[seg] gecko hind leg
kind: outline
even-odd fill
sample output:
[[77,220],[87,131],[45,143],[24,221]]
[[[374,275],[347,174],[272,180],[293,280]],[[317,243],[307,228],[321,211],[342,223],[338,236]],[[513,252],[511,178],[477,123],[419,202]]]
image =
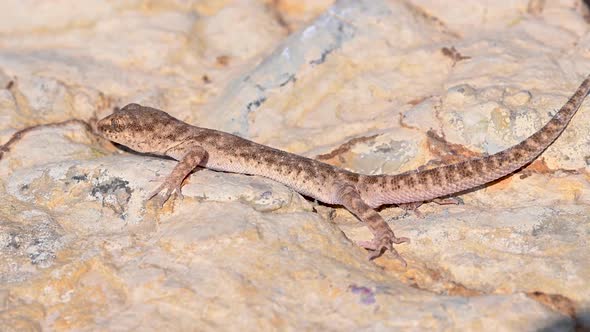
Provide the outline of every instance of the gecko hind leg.
[[351,184],[340,188],[339,193],[340,203],[358,218],[365,223],[374,236],[372,240],[368,241],[359,241],[358,245],[373,252],[369,256],[370,261],[382,255],[386,251],[390,251],[404,266],[408,266],[406,262],[393,247],[393,244],[400,244],[406,242],[410,242],[410,239],[405,237],[396,237],[394,233],[382,217],[373,209],[363,201],[358,191]]

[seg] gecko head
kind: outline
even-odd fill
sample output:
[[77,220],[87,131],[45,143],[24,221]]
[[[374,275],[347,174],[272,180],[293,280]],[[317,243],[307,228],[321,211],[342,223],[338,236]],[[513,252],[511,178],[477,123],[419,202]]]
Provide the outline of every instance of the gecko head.
[[170,130],[176,120],[171,116],[164,112],[154,108],[146,107],[133,103],[127,105],[108,116],[98,121],[96,127],[99,134],[105,138],[116,143],[126,146],[138,152],[153,153],[168,150],[166,145],[175,144],[172,139],[168,139],[164,134]]

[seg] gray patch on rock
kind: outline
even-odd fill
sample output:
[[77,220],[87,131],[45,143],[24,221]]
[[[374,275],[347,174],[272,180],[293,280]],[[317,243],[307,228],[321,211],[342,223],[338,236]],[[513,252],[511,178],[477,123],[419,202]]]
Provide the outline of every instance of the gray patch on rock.
[[539,224],[534,226],[530,234],[535,237],[544,236],[550,236],[556,239],[558,238],[567,239],[572,241],[576,241],[575,239],[577,232],[574,226],[570,223],[562,221],[560,215],[556,215],[550,217]]
[[261,97],[247,104],[246,109],[247,107],[248,112],[250,112],[255,109],[259,107],[265,102],[267,98],[265,97]]
[[328,55],[341,47],[344,43],[346,41],[351,39],[355,36],[356,30],[354,26],[347,24],[332,16],[328,16],[324,22],[317,22],[319,23],[323,23],[326,25],[321,28],[327,29],[331,32],[334,39],[331,43],[327,44],[321,53],[319,57],[308,62],[313,66],[321,64],[325,62]]
[[[29,218],[28,222],[24,223],[5,220],[0,221],[0,257],[16,259],[26,257],[30,260],[31,264],[44,268],[51,266],[57,251],[63,248],[65,242],[63,232],[60,225],[47,216],[33,216]],[[11,279],[10,272],[0,272],[0,280],[7,280]]]
[[273,194],[272,190],[266,190],[260,194],[257,198],[253,199],[252,201],[255,205],[255,210],[260,211],[270,211],[275,210],[281,207],[287,203],[279,197],[277,197]]
[[88,180],[88,178],[87,174],[83,174],[79,175],[75,175],[70,178],[75,181],[80,182]]
[[127,215],[127,207],[133,190],[128,186],[129,182],[117,177],[114,177],[101,182],[98,178],[91,191],[91,196],[101,200],[103,207],[109,207],[117,214],[121,215],[124,220]]
[[378,154],[393,155],[397,159],[403,156],[406,152],[409,146],[408,142],[402,141],[397,141],[393,140],[386,143],[382,143],[373,147],[372,150],[373,153]]

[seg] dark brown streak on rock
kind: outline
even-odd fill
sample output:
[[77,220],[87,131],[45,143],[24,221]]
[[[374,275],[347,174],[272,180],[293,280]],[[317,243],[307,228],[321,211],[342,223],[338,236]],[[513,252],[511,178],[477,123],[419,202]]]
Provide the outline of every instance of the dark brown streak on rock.
[[539,291],[532,292],[526,293],[528,297],[542,304],[551,308],[551,309],[561,313],[572,318],[572,319],[576,320],[576,306],[574,301],[567,297],[560,294],[549,294]]
[[315,159],[320,160],[328,160],[351,150],[356,144],[366,142],[372,140],[378,136],[378,134],[374,134],[376,135],[358,137],[350,139],[346,142],[330,152],[325,154],[316,155]]
[[280,26],[285,29],[287,35],[293,32],[293,28],[288,24],[283,15],[279,7],[280,0],[273,0],[272,2],[267,5],[267,7],[274,17],[276,21],[279,25]]
[[14,133],[8,141],[4,144],[0,146],[0,160],[1,160],[5,152],[8,152],[12,146],[23,138],[25,134],[34,130],[43,128],[56,127],[62,127],[74,123],[81,124],[86,131],[92,134],[96,135],[93,130],[90,124],[86,121],[79,119],[70,119],[63,121],[54,123],[42,124],[31,126],[20,130]]
[[427,133],[428,145],[428,150],[445,164],[450,164],[459,162],[463,161],[467,158],[481,157],[481,154],[470,150],[460,144],[451,143],[447,141],[444,137],[439,135],[433,130],[429,130]]
[[452,60],[452,66],[455,66],[456,63],[460,61],[470,59],[471,57],[462,55],[456,50],[454,46],[449,47],[451,48],[445,47],[444,46],[441,50],[442,54]]

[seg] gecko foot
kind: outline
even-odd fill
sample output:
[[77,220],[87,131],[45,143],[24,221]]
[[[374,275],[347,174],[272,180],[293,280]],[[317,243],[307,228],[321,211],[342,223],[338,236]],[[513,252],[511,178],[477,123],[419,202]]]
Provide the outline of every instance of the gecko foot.
[[[161,208],[170,197],[170,196],[174,194],[176,198],[183,199],[184,197],[181,192],[181,182],[177,184],[177,181],[174,181],[167,179],[153,191],[149,195],[147,199],[148,201],[157,196],[159,197],[159,204]],[[165,192],[161,195],[158,194],[163,191]]]
[[361,241],[357,242],[358,245],[372,252],[369,256],[369,260],[372,260],[382,255],[386,251],[390,251],[394,256],[397,259],[405,266],[407,266],[406,262],[397,251],[393,248],[393,244],[399,244],[407,242],[409,243],[410,239],[406,237],[396,237],[393,232],[389,232],[379,237],[375,237],[370,241]]

